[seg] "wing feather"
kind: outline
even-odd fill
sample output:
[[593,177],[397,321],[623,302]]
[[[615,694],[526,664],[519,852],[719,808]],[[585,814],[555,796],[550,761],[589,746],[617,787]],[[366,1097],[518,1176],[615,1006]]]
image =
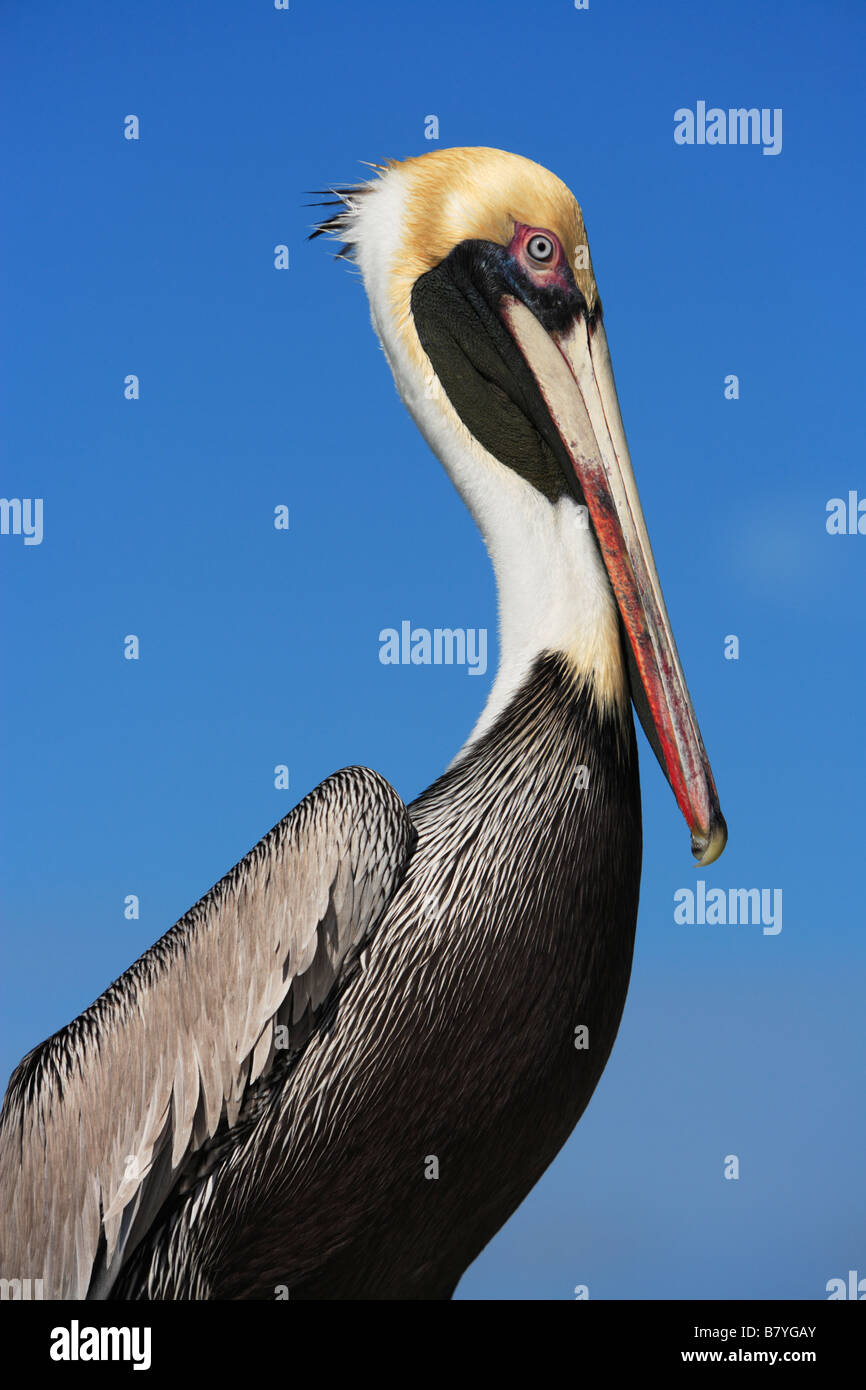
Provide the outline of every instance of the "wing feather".
[[416,836],[406,808],[389,784],[369,769],[349,767],[321,784],[83,1014],[24,1058],[10,1080],[0,1124],[0,1274],[9,1278],[42,1277],[46,1298],[106,1297],[121,1267],[196,1153],[225,1124],[234,1126],[250,1085],[268,1073],[275,1057],[275,1021],[298,1023],[322,1008],[345,967],[374,929],[405,871]]

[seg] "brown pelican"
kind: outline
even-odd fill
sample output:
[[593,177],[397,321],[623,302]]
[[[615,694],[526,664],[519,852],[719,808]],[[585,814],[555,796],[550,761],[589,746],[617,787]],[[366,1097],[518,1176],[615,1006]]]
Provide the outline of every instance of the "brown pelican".
[[327,778],[83,1014],[24,1058],[10,1080],[0,1134],[4,1277],[43,1278],[46,1297],[442,1299],[539,1178],[574,1128],[600,1077],[616,1034],[628,986],[638,903],[642,827],[632,700],[691,831],[692,852],[706,865],[722,853],[727,833],[665,609],[629,459],[581,210],[563,182],[523,157],[488,149],[454,149],[380,166],[363,186],[334,191],[340,208],[318,230],[338,235],[361,271],[375,328],[404,401],[476,519],[496,568],[502,661],[483,714],[449,769],[409,807],[376,772],[352,767]]

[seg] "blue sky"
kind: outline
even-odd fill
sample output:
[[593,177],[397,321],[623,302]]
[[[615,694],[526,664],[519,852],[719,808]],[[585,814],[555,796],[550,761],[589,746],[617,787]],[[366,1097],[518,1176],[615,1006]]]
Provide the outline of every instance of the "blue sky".
[[[423,153],[426,115],[439,117],[440,145],[493,145],[535,158],[566,180],[583,206],[633,461],[675,632],[731,832],[725,857],[702,875],[711,886],[782,889],[784,927],[676,925],[672,895],[695,881],[684,823],[643,739],[644,872],[633,981],[618,1042],[589,1110],[555,1165],[463,1279],[457,1297],[568,1299],[584,1283],[593,1298],[822,1298],[828,1279],[866,1268],[863,1183],[863,582],[866,536],[828,536],[826,502],[866,488],[861,429],[863,368],[862,10],[853,4],[589,4],[358,4],[295,0],[287,14],[261,3],[34,6],[4,6],[4,187],[13,193],[4,222],[3,496],[45,499],[42,545],[3,535],[3,1007],[0,1072],[88,1004],[326,774],[351,762],[377,767],[409,801],[451,761],[482,707],[495,665],[495,595],[487,558],[468,515],[397,400],[356,278],[307,235],[309,190],[362,174],[360,161]],[[489,628],[492,666],[483,680],[458,667],[383,667],[377,634],[400,623]],[[676,146],[674,110],[707,106],[783,109],[783,151],[773,158],[756,147]],[[141,660],[122,660],[125,634],[140,635]],[[740,1180],[723,1180],[724,1155],[740,1157]],[[272,529],[275,505],[290,507],[290,530]],[[290,270],[273,269],[275,244],[290,247]],[[126,894],[140,895],[140,920],[124,920]],[[140,376],[140,400],[123,399],[126,374]],[[273,767],[290,767],[290,790],[274,790]],[[740,637],[740,660],[724,660],[725,635]],[[122,138],[128,113],[141,120],[139,141]],[[740,377],[740,399],[724,400],[726,374]]]

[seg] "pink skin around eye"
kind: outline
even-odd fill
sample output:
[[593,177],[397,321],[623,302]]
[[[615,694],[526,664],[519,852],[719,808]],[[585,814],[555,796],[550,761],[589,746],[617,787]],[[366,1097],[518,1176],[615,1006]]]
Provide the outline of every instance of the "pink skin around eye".
[[[520,223],[515,223],[515,232],[508,249],[534,283],[540,287],[556,285],[565,290],[572,288],[572,280],[566,256],[559,240],[554,233],[545,228],[530,226]],[[548,261],[541,263],[534,261],[529,254],[528,245],[534,236],[542,236],[550,241],[554,249],[553,255]]]

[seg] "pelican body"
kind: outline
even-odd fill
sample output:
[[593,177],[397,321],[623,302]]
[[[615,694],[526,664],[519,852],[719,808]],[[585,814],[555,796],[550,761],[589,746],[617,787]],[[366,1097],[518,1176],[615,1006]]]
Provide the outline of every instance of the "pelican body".
[[366,184],[334,192],[339,210],[316,230],[338,235],[361,270],[375,328],[403,399],[478,523],[497,573],[501,663],[481,719],[448,770],[409,807],[375,771],[349,767],[324,781],[80,1017],[26,1056],[11,1079],[0,1125],[1,1276],[42,1278],[46,1296],[143,1299],[449,1299],[463,1272],[533,1187],[578,1122],[606,1064],[624,1007],[633,953],[641,862],[640,790],[632,702],[690,828],[693,852],[704,865],[722,853],[727,833],[663,601],[627,450],[581,211],[565,184],[533,162],[498,150],[441,150],[379,167]]

